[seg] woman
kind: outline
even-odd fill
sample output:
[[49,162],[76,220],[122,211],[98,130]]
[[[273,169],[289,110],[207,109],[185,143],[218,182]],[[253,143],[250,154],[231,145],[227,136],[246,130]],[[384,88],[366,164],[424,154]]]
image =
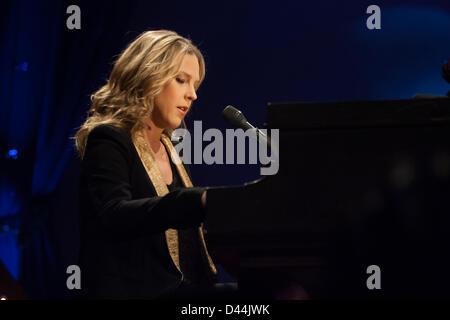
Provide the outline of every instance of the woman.
[[202,223],[205,217],[206,189],[194,187],[169,138],[172,131],[181,125],[185,116],[197,98],[196,91],[205,76],[205,63],[201,53],[190,41],[171,31],[160,30],[144,32],[126,48],[116,61],[107,83],[92,96],[92,104],[86,120],[75,136],[76,146],[82,158],[80,186],[81,242],[80,262],[83,292],[90,298],[135,299],[157,298],[175,292],[180,288],[208,286],[215,282],[217,271],[206,248],[202,230]]

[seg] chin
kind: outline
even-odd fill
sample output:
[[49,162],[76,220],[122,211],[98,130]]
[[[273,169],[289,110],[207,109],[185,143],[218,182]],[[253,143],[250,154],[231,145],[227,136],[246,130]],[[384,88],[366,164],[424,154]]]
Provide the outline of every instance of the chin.
[[180,127],[180,126],[182,122],[182,120],[177,120],[179,121],[173,121],[169,124],[169,128],[173,130],[174,130]]

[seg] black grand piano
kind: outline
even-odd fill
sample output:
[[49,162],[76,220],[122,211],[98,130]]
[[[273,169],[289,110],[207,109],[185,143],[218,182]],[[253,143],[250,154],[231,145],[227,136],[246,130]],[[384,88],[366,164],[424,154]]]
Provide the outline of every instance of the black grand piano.
[[450,98],[436,99],[415,99],[387,101],[324,102],[268,104],[266,127],[280,129],[279,156],[279,170],[276,175],[265,176],[241,186],[212,188],[208,191],[207,242],[213,257],[236,278],[240,287],[256,298],[278,298],[277,294],[292,287],[303,292],[303,297],[310,299],[418,299],[450,298]]

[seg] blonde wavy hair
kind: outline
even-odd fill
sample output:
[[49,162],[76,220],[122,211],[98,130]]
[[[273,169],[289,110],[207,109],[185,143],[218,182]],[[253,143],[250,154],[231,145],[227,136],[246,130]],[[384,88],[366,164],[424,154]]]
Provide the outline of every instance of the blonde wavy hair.
[[[88,136],[91,130],[100,124],[113,124],[126,130],[132,135],[145,126],[145,119],[151,117],[154,104],[154,99],[163,89],[166,83],[175,76],[179,70],[183,58],[187,53],[197,56],[200,68],[200,80],[196,88],[200,85],[205,76],[205,64],[203,56],[196,46],[189,40],[172,31],[166,30],[157,30],[142,33],[121,53],[115,62],[110,76],[105,85],[101,87],[98,91],[91,95],[91,106],[88,112],[87,118],[75,135],[75,146],[81,156],[84,156]],[[170,135],[173,130],[166,129],[165,133]]]

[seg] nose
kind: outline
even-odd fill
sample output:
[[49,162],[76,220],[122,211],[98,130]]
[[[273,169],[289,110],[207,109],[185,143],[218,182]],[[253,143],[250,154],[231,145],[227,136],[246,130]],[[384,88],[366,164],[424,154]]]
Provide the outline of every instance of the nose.
[[191,101],[193,101],[197,99],[197,96],[195,88],[192,86],[190,86],[186,94],[186,98]]

